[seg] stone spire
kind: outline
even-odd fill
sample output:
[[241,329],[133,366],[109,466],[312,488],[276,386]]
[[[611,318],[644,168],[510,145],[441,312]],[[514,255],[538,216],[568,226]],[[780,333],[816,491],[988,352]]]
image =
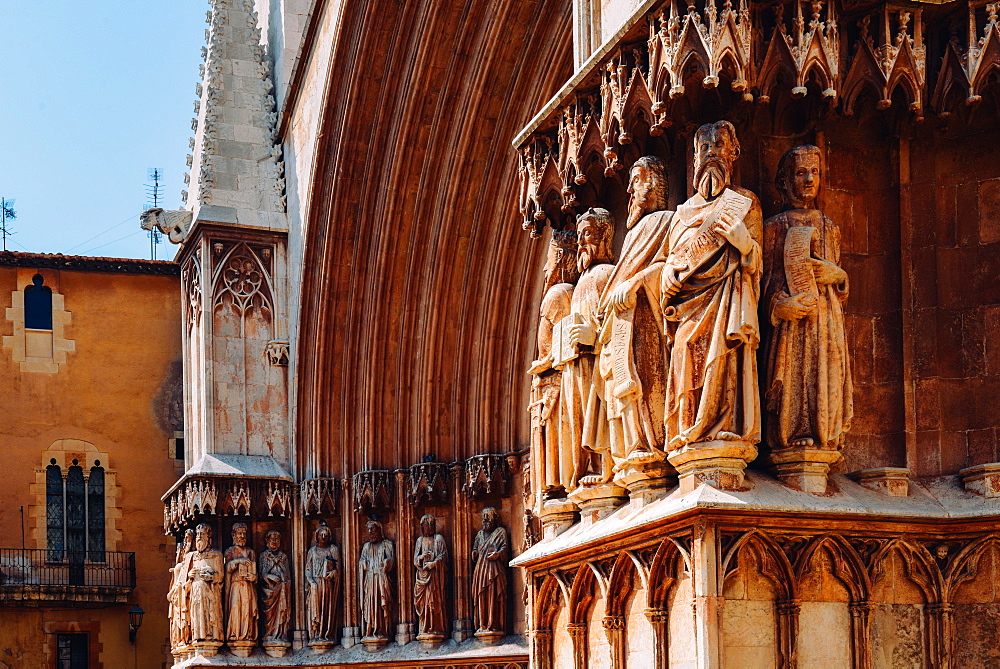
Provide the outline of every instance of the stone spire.
[[188,175],[189,191],[184,192],[186,207],[193,215],[193,220],[261,229],[286,230],[284,166],[280,144],[274,144],[276,115],[271,68],[266,58],[253,0],[211,0],[212,9],[207,14],[206,47],[202,51],[205,61],[201,68],[202,81],[197,88],[199,99],[195,105],[196,117],[191,121],[196,133],[191,142],[193,153],[188,159],[194,181]]

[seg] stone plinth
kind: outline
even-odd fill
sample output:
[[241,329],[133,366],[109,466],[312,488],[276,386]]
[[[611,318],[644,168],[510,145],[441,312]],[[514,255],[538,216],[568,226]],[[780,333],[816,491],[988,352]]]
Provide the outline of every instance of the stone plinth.
[[909,492],[909,485],[910,471],[905,468],[883,467],[857,471],[849,474],[850,478],[861,485],[894,497],[906,497]]
[[265,642],[262,646],[269,657],[278,658],[284,657],[291,645],[289,642]]
[[213,641],[200,641],[194,643],[189,646],[190,651],[194,656],[213,657],[217,654],[222,644],[221,642]]
[[501,641],[506,636],[505,632],[492,630],[479,630],[474,635],[479,641],[487,645],[495,645]]
[[444,634],[428,633],[417,635],[416,639],[422,647],[430,649],[439,646],[446,638]]
[[745,441],[712,440],[714,441],[692,443],[671,452],[667,459],[678,471],[681,493],[693,491],[701,483],[723,490],[737,490],[743,487],[745,466],[757,456],[757,449],[755,444]]
[[252,641],[228,641],[227,645],[234,656],[244,658],[249,657],[254,647],[255,643]]
[[636,505],[646,504],[663,495],[677,472],[669,464],[662,461],[653,461],[642,463],[628,463],[615,477],[615,483],[627,489],[629,494],[631,504]]
[[557,536],[571,526],[575,521],[577,508],[571,501],[565,498],[545,500],[538,515],[542,526],[543,539],[548,539]]
[[768,459],[778,479],[787,485],[802,491],[815,494],[824,494],[827,490],[827,483],[830,466],[841,459],[841,454],[838,450],[807,448],[788,448],[772,452]]
[[384,647],[388,644],[389,640],[387,637],[381,636],[365,636],[361,641],[367,651],[377,651]]
[[568,497],[580,510],[581,522],[592,523],[606,516],[627,500],[627,493],[626,489],[611,483],[588,486],[580,486],[571,492]]
[[962,469],[959,473],[966,490],[987,497],[1000,497],[1000,463],[989,463]]

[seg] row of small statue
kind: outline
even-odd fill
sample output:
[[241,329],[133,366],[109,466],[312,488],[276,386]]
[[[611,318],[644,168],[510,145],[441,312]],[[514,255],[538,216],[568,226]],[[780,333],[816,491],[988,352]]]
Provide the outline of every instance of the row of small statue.
[[[265,534],[266,549],[255,558],[253,549],[247,546],[248,525],[236,522],[232,529],[232,545],[223,553],[211,547],[211,526],[204,523],[187,532],[179,545],[168,596],[171,646],[175,655],[190,650],[211,656],[224,642],[236,656],[248,657],[259,637],[267,654],[281,658],[290,646],[292,607],[291,567],[288,555],[280,550],[282,533],[272,529]],[[506,633],[508,536],[496,510],[489,507],[482,512],[482,528],[474,539],[472,550],[473,563],[472,594],[477,637],[486,640],[502,637]],[[436,532],[436,518],[427,514],[420,519],[421,535],[415,541],[413,561],[415,572],[413,599],[418,621],[418,641],[437,644],[447,636],[449,624],[447,605],[448,550],[445,538]],[[362,546],[358,567],[362,642],[375,648],[385,644],[390,637],[394,606],[392,575],[396,567],[395,544],[384,535],[381,523],[371,520],[367,525],[368,541]],[[305,566],[305,595],[309,645],[319,650],[331,648],[338,638],[337,615],[343,567],[339,548],[334,544],[332,531],[324,522],[314,531],[313,544],[307,554]]]
[[[700,127],[694,136],[694,195],[674,211],[667,210],[668,165],[655,155],[641,158],[630,168],[627,230],[617,260],[612,255],[615,221],[609,211],[594,207],[578,217],[576,230],[554,231],[545,268],[545,293],[541,302],[537,358],[532,365],[532,486],[551,497],[606,486],[625,487],[665,471],[665,462],[689,462],[692,458],[741,453],[746,461],[753,459],[762,436],[762,406],[767,413],[764,437],[773,453],[807,450],[821,461],[834,462],[853,415],[852,386],[843,308],[848,292],[848,276],[840,266],[840,227],[815,207],[823,170],[820,150],[814,146],[796,146],[781,158],[775,183],[785,199],[786,210],[764,222],[757,195],[732,183],[733,167],[741,152],[735,129],[729,122],[721,121]],[[758,385],[757,347],[764,346],[765,384]]]

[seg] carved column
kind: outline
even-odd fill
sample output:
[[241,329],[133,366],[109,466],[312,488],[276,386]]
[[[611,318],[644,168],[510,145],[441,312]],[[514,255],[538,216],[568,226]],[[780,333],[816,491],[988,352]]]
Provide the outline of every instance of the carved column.
[[698,662],[696,666],[700,669],[707,669],[721,666],[721,641],[720,624],[722,599],[718,569],[719,555],[716,528],[704,520],[698,520],[694,526],[693,549],[693,570],[695,609],[695,631]]
[[588,669],[587,622],[579,622],[577,623],[569,623],[567,627],[572,640],[574,669]]
[[[360,642],[360,625],[358,617],[358,608],[357,593],[358,589],[357,566],[359,553],[358,530],[358,519],[353,506],[345,501],[341,506],[342,512],[343,542],[341,549],[343,565],[343,635],[341,643],[346,648],[350,648]],[[350,478],[343,480],[343,500],[350,500],[355,496],[353,482]]]
[[776,601],[778,617],[778,641],[780,656],[780,669],[794,669],[797,665],[796,657],[797,645],[797,623],[801,608],[801,601],[797,599]]
[[532,632],[531,637],[532,648],[531,667],[538,669],[553,669],[553,637],[551,629],[540,629]]
[[647,609],[644,613],[651,624],[653,628],[654,636],[654,665],[655,669],[670,669],[669,656],[669,612],[665,609]]
[[851,632],[853,663],[854,669],[871,669],[870,618],[875,606],[872,602],[864,601],[850,603],[851,623]]
[[[459,495],[457,491],[452,497],[452,515],[454,519],[454,529],[451,542],[453,558],[453,575],[455,587],[455,599],[453,633],[453,639],[459,644],[473,635],[470,588],[471,584],[471,542],[474,534],[471,529],[469,501]],[[460,461],[451,464],[452,481],[462,481],[464,474],[464,463]]]
[[611,665],[612,669],[626,669],[626,657],[627,651],[625,633],[625,616],[604,616],[602,624],[608,637],[611,654]]
[[305,583],[304,570],[308,544],[306,538],[309,533],[309,529],[305,520],[301,504],[293,504],[293,512],[291,521],[290,560],[292,571],[291,577],[292,583],[292,609],[293,613],[292,650],[298,650],[306,646],[308,634],[308,623],[306,610],[305,599],[302,595],[305,591]]
[[396,546],[397,561],[398,609],[396,640],[397,644],[404,645],[414,640],[416,636],[415,612],[413,602],[413,568],[414,520],[412,507],[407,502],[408,482],[408,471],[404,469],[394,470],[395,482],[395,505],[398,515]]
[[926,610],[929,617],[930,641],[930,655],[931,665],[943,669],[951,669],[952,665],[953,613],[953,604],[945,602],[928,604]]

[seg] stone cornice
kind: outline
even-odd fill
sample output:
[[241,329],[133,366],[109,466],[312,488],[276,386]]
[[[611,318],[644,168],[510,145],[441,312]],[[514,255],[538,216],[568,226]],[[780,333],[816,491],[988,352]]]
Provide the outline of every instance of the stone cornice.
[[127,274],[142,274],[176,276],[180,274],[180,268],[177,263],[170,261],[101,257],[97,257],[3,251],[0,255],[0,266],[103,272]]

